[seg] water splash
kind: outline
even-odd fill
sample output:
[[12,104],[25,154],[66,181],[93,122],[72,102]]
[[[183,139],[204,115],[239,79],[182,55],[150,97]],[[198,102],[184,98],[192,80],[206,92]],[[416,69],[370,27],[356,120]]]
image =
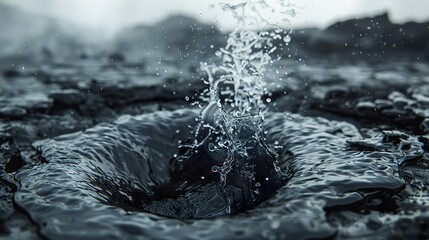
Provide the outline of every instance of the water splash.
[[[236,5],[222,4],[221,9],[232,15],[236,21],[235,28],[228,36],[226,46],[215,53],[221,60],[221,64],[217,65],[213,64],[201,63],[201,69],[207,73],[207,78],[202,80],[210,87],[200,96],[207,104],[201,113],[199,126],[195,131],[195,136],[192,143],[181,146],[189,149],[185,154],[177,157],[178,165],[177,169],[188,171],[192,169],[199,171],[211,170],[204,179],[214,179],[218,178],[222,186],[233,185],[250,192],[246,199],[256,203],[274,193],[276,189],[282,185],[282,173],[277,165],[277,154],[266,145],[262,125],[267,107],[263,99],[267,92],[264,76],[268,66],[281,57],[275,57],[278,45],[273,42],[281,40],[286,46],[290,41],[290,31],[280,28],[290,24],[286,17],[294,14],[293,6],[288,2],[278,0],[274,1],[260,1],[250,0]],[[199,165],[199,169],[195,169],[194,165]],[[189,179],[181,179],[178,181],[186,181]]]
[[201,63],[201,69],[207,73],[205,83],[209,85],[209,89],[203,93],[203,99],[208,102],[206,110],[202,112],[202,126],[224,134],[218,136],[210,151],[215,151],[220,148],[227,152],[227,157],[221,166],[213,166],[212,171],[220,173],[222,182],[226,182],[226,176],[231,170],[234,159],[238,156],[249,157],[248,149],[244,148],[245,142],[254,139],[264,139],[263,134],[262,124],[266,110],[266,105],[263,98],[267,91],[264,75],[268,66],[281,57],[273,57],[278,49],[274,41],[281,39],[287,45],[290,41],[290,35],[291,30],[283,30],[285,24],[290,29],[290,21],[286,18],[295,14],[292,3],[285,1],[260,1],[250,0],[236,5],[222,4],[221,9],[232,15],[236,21],[234,30],[228,35],[227,44],[224,48],[219,49],[215,54],[223,60],[220,65]]
[[[263,97],[267,92],[264,76],[268,65],[279,59],[273,57],[278,49],[273,42],[282,39],[286,45],[290,43],[290,36],[291,30],[284,30],[282,27],[290,28],[290,23],[284,15],[290,16],[294,14],[293,5],[286,1],[260,1],[250,0],[236,5],[222,4],[222,9],[232,15],[236,21],[235,28],[228,36],[227,45],[216,52],[216,55],[222,59],[222,63],[218,65],[202,63],[200,68],[207,73],[207,78],[204,82],[209,85],[209,89],[203,93],[203,99],[209,103],[216,102],[219,108],[224,112],[235,117],[258,115],[262,116],[266,108]],[[281,24],[286,26],[278,26]]]

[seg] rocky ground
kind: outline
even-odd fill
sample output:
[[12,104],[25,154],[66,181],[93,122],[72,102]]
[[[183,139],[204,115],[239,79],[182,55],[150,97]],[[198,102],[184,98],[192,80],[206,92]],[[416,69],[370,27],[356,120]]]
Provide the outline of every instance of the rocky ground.
[[[90,128],[101,122],[110,122],[125,114],[136,115],[165,109],[196,108],[192,103],[198,100],[199,93],[207,87],[200,79],[205,75],[199,69],[200,61],[214,62],[214,51],[225,44],[225,34],[208,24],[202,24],[190,18],[179,16],[169,18],[153,26],[140,26],[124,30],[113,40],[94,46],[100,39],[92,38],[83,43],[78,37],[82,35],[65,23],[51,26],[52,19],[28,20],[36,17],[9,7],[0,6],[0,19],[9,19],[0,23],[0,44],[9,47],[0,50],[0,239],[18,236],[22,239],[37,238],[35,225],[14,204],[12,198],[19,185],[14,179],[14,174],[21,168],[43,161],[31,146],[34,141]],[[305,29],[295,31],[290,45],[279,45],[283,59],[271,66],[265,77],[269,92],[265,97],[271,111],[289,112],[351,122],[364,132],[373,128],[393,130],[397,129],[413,135],[420,135],[427,148],[429,136],[429,40],[428,23],[407,23],[402,25],[391,23],[386,13],[372,18],[355,19],[334,24],[326,29]]]
[[[0,158],[1,236],[6,238],[19,231],[22,237],[27,233],[34,234],[35,228],[21,212],[14,208],[12,197],[19,185],[14,179],[14,173],[22,167],[31,165],[44,160],[36,158],[31,144],[35,141],[89,128],[101,122],[110,122],[125,114],[135,115],[164,109],[168,110],[195,107],[190,104],[198,98],[198,93],[206,87],[200,79],[204,76],[196,64],[143,63],[133,64],[111,58],[97,61],[88,59],[71,63],[45,62],[18,62],[11,65],[12,59],[4,59],[1,66],[0,87]],[[429,72],[428,63],[415,56],[393,56],[384,60],[353,60],[345,61],[341,58],[309,59],[301,61],[289,59],[278,62],[266,76],[270,93],[265,97],[270,99],[270,111],[285,111],[351,122],[362,128],[397,129],[413,134],[423,135],[427,142],[429,131]]]

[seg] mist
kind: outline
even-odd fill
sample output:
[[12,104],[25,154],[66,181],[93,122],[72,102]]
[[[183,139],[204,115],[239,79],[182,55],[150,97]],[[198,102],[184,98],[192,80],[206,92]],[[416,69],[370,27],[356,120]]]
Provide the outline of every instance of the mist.
[[[75,24],[98,29],[112,33],[116,32],[123,28],[141,24],[153,24],[173,14],[184,14],[195,18],[199,21],[218,24],[221,28],[227,27],[231,20],[227,15],[209,6],[222,3],[222,1],[214,0],[201,1],[191,0],[170,1],[166,0],[150,1],[128,0],[94,0],[90,1],[82,0],[64,0],[60,1],[50,0],[36,0],[26,1],[0,0],[0,2],[15,6],[32,13],[50,16],[68,21]],[[314,26],[323,28],[337,21],[358,17],[363,17],[388,12],[392,22],[401,23],[408,21],[416,21],[420,22],[429,19],[429,2],[424,0],[407,1],[403,0],[381,0],[377,1],[367,0],[355,0],[343,1],[327,0],[323,1],[307,0],[289,2],[295,5],[297,15],[290,19],[293,27],[297,28]],[[227,1],[231,4],[240,2],[236,0]]]

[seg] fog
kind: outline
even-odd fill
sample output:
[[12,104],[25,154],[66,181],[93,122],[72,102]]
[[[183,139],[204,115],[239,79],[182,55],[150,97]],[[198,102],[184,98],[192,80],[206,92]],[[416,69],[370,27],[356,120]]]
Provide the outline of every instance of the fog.
[[[76,24],[103,29],[109,32],[114,32],[124,27],[139,24],[150,24],[160,20],[169,15],[178,13],[192,16],[203,22],[215,22],[221,26],[227,26],[229,19],[221,13],[209,7],[223,2],[216,0],[180,0],[176,1],[166,0],[149,1],[133,0],[61,0],[30,0],[26,1],[6,0],[0,0],[0,2],[6,3],[34,13],[56,17]],[[291,21],[294,27],[314,26],[325,27],[336,21],[353,17],[368,16],[387,11],[390,15],[391,20],[395,22],[416,21],[424,21],[429,19],[429,1],[423,0],[351,0],[346,1],[330,0],[319,1],[315,0],[290,1],[296,6],[297,15]],[[227,3],[236,3],[241,1],[231,0]]]

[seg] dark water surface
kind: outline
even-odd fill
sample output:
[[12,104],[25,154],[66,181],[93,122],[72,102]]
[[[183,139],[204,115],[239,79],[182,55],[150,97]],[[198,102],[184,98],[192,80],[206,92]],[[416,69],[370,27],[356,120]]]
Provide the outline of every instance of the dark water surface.
[[[224,191],[219,184],[204,180],[184,186],[177,186],[171,180],[170,163],[179,152],[178,141],[187,141],[197,123],[197,112],[189,110],[180,110],[172,112],[163,111],[134,117],[124,116],[113,123],[103,123],[84,131],[35,142],[33,146],[40,151],[41,164],[20,171],[16,176],[21,185],[14,198],[15,203],[26,212],[39,227],[39,234],[48,239],[206,239],[278,239],[339,238],[371,238],[380,239],[400,237],[425,238],[429,223],[427,185],[429,181],[428,159],[424,148],[428,138],[411,136],[397,131],[374,132],[369,130],[364,133],[372,138],[364,138],[355,126],[348,123],[284,113],[268,113],[265,122],[268,143],[280,146],[278,164],[287,177],[284,185],[272,196],[260,204],[246,209],[242,207],[240,189],[232,189],[225,198]],[[225,215],[229,212],[237,214]]]
[[[249,157],[234,156],[234,170],[229,173],[224,186],[219,180],[219,174],[210,168],[214,165],[219,166],[226,156],[225,150],[212,152],[210,139],[195,150],[180,145],[190,143],[197,125],[198,112],[190,109],[208,87],[202,80],[208,76],[200,71],[200,62],[217,63],[216,50],[225,45],[225,33],[212,26],[184,16],[175,16],[150,26],[138,26],[122,30],[113,38],[86,42],[84,34],[61,20],[36,16],[0,3],[0,41],[7,47],[0,50],[0,239],[305,239],[429,239],[429,73],[428,22],[399,24],[391,22],[387,14],[338,22],[323,30],[315,28],[298,30],[289,38],[276,37],[273,46],[277,46],[282,60],[272,63],[262,75],[266,84],[265,94],[252,99],[267,103],[269,109],[264,122],[266,133],[247,142],[232,145],[233,149],[243,150]],[[278,153],[278,158],[267,148],[267,144]]]

